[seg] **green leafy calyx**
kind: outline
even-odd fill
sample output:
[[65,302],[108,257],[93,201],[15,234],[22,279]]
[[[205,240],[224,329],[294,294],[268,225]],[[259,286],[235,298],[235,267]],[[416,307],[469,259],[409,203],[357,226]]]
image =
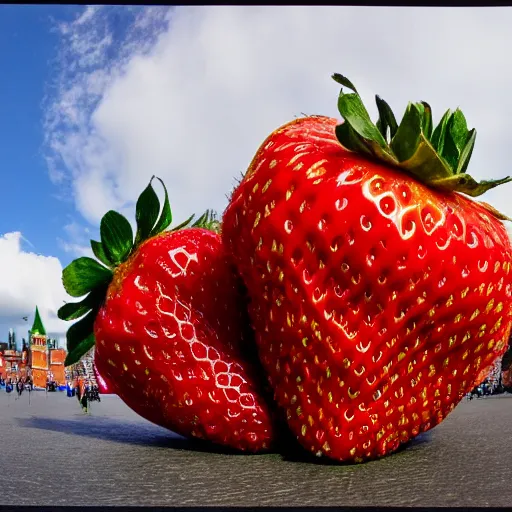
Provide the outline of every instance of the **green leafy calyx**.
[[[93,329],[95,318],[104,301],[108,287],[114,276],[115,269],[129,258],[143,242],[166,230],[172,222],[172,215],[167,190],[162,180],[153,176],[148,185],[138,198],[136,205],[136,221],[137,229],[134,237],[131,225],[125,217],[116,211],[109,211],[102,218],[100,224],[100,241],[91,240],[91,248],[97,260],[87,257],[78,258],[69,264],[63,271],[62,277],[65,290],[73,297],[83,297],[80,302],[64,304],[58,311],[58,317],[63,320],[79,320],[68,329],[66,336],[68,353],[65,362],[66,366],[76,364],[95,344]],[[193,227],[200,227],[217,232],[221,228],[214,211],[208,210],[194,222],[195,214],[171,230],[172,231]],[[152,184],[154,179],[159,180],[164,190],[164,202],[162,207]]]
[[[431,107],[425,102],[409,103],[399,125],[390,107],[381,97],[375,96],[379,115],[378,122],[373,123],[355,87],[346,77],[336,73],[331,77],[342,86],[338,101],[338,109],[345,122],[336,127],[336,134],[339,141],[345,148],[371,157],[403,170],[429,186],[451,192],[455,191],[476,197],[497,186],[509,182],[512,178],[508,177],[499,180],[477,181],[466,172],[476,139],[476,129],[468,129],[465,117],[459,109],[446,112],[437,126],[433,128]],[[500,213],[498,218],[509,219]],[[353,92],[345,93],[343,87]]]

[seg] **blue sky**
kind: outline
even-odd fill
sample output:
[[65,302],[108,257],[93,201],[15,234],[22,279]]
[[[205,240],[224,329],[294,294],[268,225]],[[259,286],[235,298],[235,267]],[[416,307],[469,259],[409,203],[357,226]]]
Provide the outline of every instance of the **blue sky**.
[[[4,170],[0,174],[1,189],[4,193],[0,204],[0,234],[8,240],[0,240],[5,268],[0,273],[0,341],[6,338],[9,327],[14,327],[19,333],[19,343],[26,332],[27,324],[21,319],[28,314],[31,323],[35,306],[39,304],[44,320],[56,336],[61,338],[66,326],[55,318],[56,309],[67,299],[60,284],[60,271],[74,258],[88,253],[88,240],[98,234],[98,222],[88,222],[77,208],[69,178],[55,178],[55,174],[64,174],[70,170],[59,158],[58,152],[52,150],[48,135],[65,138],[73,132],[71,127],[49,129],[50,118],[56,112],[66,84],[72,83],[84,71],[94,71],[99,61],[85,67],[78,65],[81,49],[69,52],[69,47],[81,41],[80,24],[73,25],[77,20],[86,19],[90,10],[82,6],[34,6],[2,5],[0,9],[0,67],[4,78],[0,82],[0,156]],[[96,41],[93,35],[108,21],[108,30],[112,40],[105,52],[105,62],[114,61],[119,55],[118,42],[126,43],[126,30],[145,9],[121,7],[103,8],[101,20],[84,30],[83,39],[86,46],[93,47]],[[87,107],[93,109],[94,102]]]
[[[245,170],[259,145],[271,131],[304,112],[338,116],[336,102],[339,89],[329,76],[336,71],[354,81],[374,118],[377,114],[373,101],[375,93],[384,97],[400,117],[408,102],[425,100],[432,106],[435,122],[446,109],[460,107],[478,134],[469,172],[479,179],[500,178],[510,173],[510,125],[512,73],[502,59],[512,45],[512,8],[429,8],[222,6],[143,7],[2,5],[0,11],[0,156],[3,170],[0,174],[0,340],[6,339],[9,326],[26,333],[25,314],[31,322],[36,303],[49,331],[61,339],[69,325],[56,319],[57,310],[68,298],[61,284],[62,268],[77,256],[90,255],[89,238],[97,236],[100,219],[111,208],[134,220],[133,204],[154,173],[166,182],[176,222],[211,207],[222,213],[236,178]],[[511,184],[489,192],[484,198],[511,217]]]
[[59,246],[56,240],[62,230],[62,219],[74,215],[73,203],[58,200],[55,195],[59,192],[49,178],[45,162],[41,155],[43,140],[42,103],[48,85],[52,78],[51,61],[55,59],[59,41],[56,33],[52,31],[52,17],[71,18],[77,8],[65,6],[28,6],[2,5],[0,9],[0,66],[3,78],[0,82],[0,157],[3,169],[0,179],[2,194],[0,205],[0,233],[20,231],[29,242],[28,247],[37,252],[57,256],[64,261],[70,258]]
[[[65,265],[73,256],[66,253],[58,241],[63,229],[63,219],[73,218],[76,213],[73,202],[58,200],[59,190],[50,180],[43,154],[43,101],[52,79],[52,63],[55,59],[59,43],[58,34],[54,31],[52,18],[73,19],[78,8],[69,6],[26,6],[4,5],[0,7],[0,67],[3,78],[0,82],[0,156],[3,170],[0,174],[0,188],[3,192],[0,204],[0,234],[20,232],[20,251],[57,257]],[[19,344],[27,329],[21,318],[26,315],[32,320],[36,300],[31,300],[30,286],[25,286],[21,296],[10,287],[17,287],[19,281],[11,276],[9,288],[4,284],[0,303],[14,304],[14,308],[4,307],[0,314],[0,340],[6,340],[8,327],[14,327],[17,331]],[[34,284],[46,281],[35,275]],[[34,296],[38,295],[44,300],[46,294],[34,292]],[[29,268],[33,262],[29,260],[25,262]],[[20,273],[31,270],[19,268]],[[12,268],[1,272],[12,272]]]
[[[4,193],[0,206],[0,233],[19,230],[24,236],[24,247],[38,253],[57,256],[64,266],[75,257],[75,253],[65,250],[62,243],[66,236],[65,226],[73,225],[77,218],[77,210],[66,189],[52,182],[49,176],[44,144],[45,116],[45,107],[56,95],[56,82],[64,77],[73,76],[63,72],[61,58],[63,40],[58,28],[59,24],[71,22],[85,12],[86,8],[81,6],[34,6],[2,5],[0,11],[0,67],[6,79],[0,81],[0,156],[6,168],[0,179]],[[108,52],[110,58],[117,56],[115,41],[122,40],[126,29],[140,8],[109,7],[108,18],[114,41]]]

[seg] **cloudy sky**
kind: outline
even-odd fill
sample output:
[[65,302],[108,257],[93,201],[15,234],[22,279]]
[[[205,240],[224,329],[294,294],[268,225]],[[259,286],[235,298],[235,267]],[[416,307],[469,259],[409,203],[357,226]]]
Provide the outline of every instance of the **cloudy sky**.
[[[390,103],[399,118],[409,100],[430,102],[437,121],[446,109],[460,107],[479,133],[469,172],[479,178],[497,178],[511,173],[509,117],[512,111],[512,79],[507,56],[512,45],[512,8],[254,7],[154,7],[0,6],[0,156],[4,169],[0,177],[0,340],[5,339],[10,326],[24,333],[28,327],[21,319],[38,305],[49,330],[60,336],[67,326],[54,316],[66,297],[60,281],[61,268],[80,255],[89,254],[88,240],[97,235],[100,218],[108,209],[119,209],[133,218],[133,203],[154,173],[167,183],[176,221],[210,207],[222,212],[235,178],[245,170],[259,144],[274,129],[304,112],[337,116],[336,102],[339,88],[329,77],[335,70],[351,78],[375,117],[373,97],[377,92]],[[487,194],[486,199],[512,216],[512,184]]]

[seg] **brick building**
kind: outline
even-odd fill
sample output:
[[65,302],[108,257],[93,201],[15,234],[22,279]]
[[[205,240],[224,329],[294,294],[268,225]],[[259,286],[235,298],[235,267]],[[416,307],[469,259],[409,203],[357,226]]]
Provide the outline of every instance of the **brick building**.
[[0,347],[0,375],[5,378],[31,376],[34,386],[44,388],[48,380],[53,380],[59,385],[64,385],[66,380],[64,363],[66,355],[65,349],[56,347],[56,341],[48,337],[37,307],[36,307],[33,325],[28,334],[28,343],[23,339],[22,351],[18,351],[16,347],[15,333],[11,330],[9,334],[9,342]]
[[25,377],[27,375],[28,349],[24,341],[23,347],[22,351],[18,351],[16,345],[16,337],[12,328],[9,331],[7,343],[0,343],[0,375],[4,378],[15,378],[19,376]]

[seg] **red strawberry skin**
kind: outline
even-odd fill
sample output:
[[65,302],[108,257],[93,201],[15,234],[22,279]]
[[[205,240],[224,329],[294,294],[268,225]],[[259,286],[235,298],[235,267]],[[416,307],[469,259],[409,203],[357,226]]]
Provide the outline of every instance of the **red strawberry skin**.
[[96,318],[94,330],[96,341],[95,363],[100,374],[104,376],[112,392],[117,394],[137,413],[147,419],[182,435],[200,438],[237,449],[254,452],[270,448],[274,433],[270,412],[258,389],[258,375],[244,354],[245,345],[252,340],[246,317],[245,300],[240,291],[240,283],[217,235],[205,229],[194,228],[173,232],[165,232],[144,242],[129,260],[118,268],[108,291],[106,301]]
[[278,129],[263,143],[234,194],[223,218],[222,238],[233,255],[251,298],[250,310],[260,356],[279,405],[285,410],[291,430],[307,450],[339,460],[360,461],[388,454],[410,439],[438,424],[474,385],[479,373],[506,350],[511,324],[511,246],[505,228],[485,207],[461,195],[434,191],[400,171],[370,161],[341,147],[335,136],[336,119],[318,116],[299,119]]
[[107,394],[111,393],[111,386],[106,382],[105,378],[101,375],[97,369],[95,361],[93,365],[93,370],[100,394]]

